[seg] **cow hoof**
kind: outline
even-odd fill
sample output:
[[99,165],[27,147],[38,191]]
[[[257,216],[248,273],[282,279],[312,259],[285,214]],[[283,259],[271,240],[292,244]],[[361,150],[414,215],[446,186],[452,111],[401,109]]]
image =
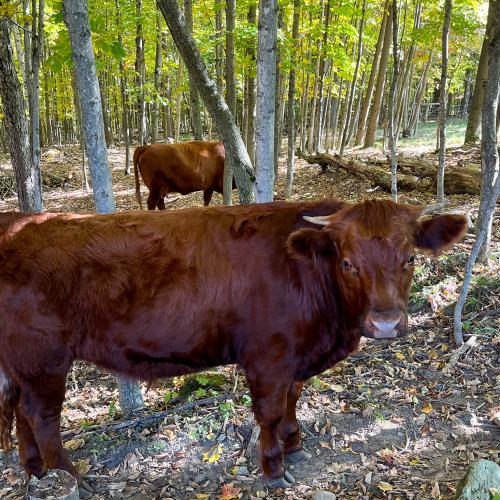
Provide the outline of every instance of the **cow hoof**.
[[268,487],[272,489],[276,489],[283,488],[283,489],[291,487],[295,480],[289,472],[285,471],[284,476],[279,478],[271,479],[266,479],[265,482]]
[[301,462],[306,461],[312,458],[312,455],[304,450],[301,449],[294,452],[292,452],[286,455],[285,459],[287,463],[291,464],[295,464]]

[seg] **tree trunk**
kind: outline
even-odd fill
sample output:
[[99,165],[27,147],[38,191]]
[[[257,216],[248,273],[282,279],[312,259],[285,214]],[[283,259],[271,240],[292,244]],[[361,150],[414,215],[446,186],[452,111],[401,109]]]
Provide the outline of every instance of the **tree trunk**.
[[111,129],[110,120],[111,115],[109,107],[109,100],[108,100],[105,74],[101,73],[100,77],[98,77],[100,94],[101,96],[101,103],[104,129],[106,146],[109,147],[112,145],[113,141],[112,133]]
[[[246,145],[249,157],[252,163],[255,164],[255,107],[256,103],[255,99],[256,95],[255,82],[255,77],[253,71],[251,71],[248,78],[248,99],[246,103],[248,120],[247,125]],[[257,9],[255,5],[249,7],[248,14],[248,23],[255,26],[257,19]],[[249,63],[253,68],[256,58],[255,51],[255,47],[253,46],[247,48],[247,54],[249,59]]]
[[256,202],[267,202],[273,200],[274,172],[274,126],[276,79],[276,55],[278,8],[277,0],[260,0],[259,8],[257,67],[256,136]]
[[[275,101],[274,130],[274,169],[275,179],[278,175],[278,163],[282,140],[282,116],[284,108],[284,79],[282,71],[280,70],[281,56],[281,51],[279,45],[277,45],[276,54],[276,66]],[[278,29],[284,29],[283,13],[283,9],[279,7],[278,16]]]
[[388,14],[387,10],[389,4],[389,0],[386,0],[386,3],[384,7],[382,18],[382,22],[378,37],[372,64],[365,97],[362,104],[354,145],[357,146],[361,143],[365,134],[366,123],[374,88],[375,80],[379,66],[379,62],[387,24]]
[[13,59],[11,46],[9,25],[10,21],[7,17],[0,17],[0,93],[2,98],[4,118],[9,145],[9,149],[16,182],[19,207],[22,212],[42,212],[43,208],[40,178],[40,171],[35,169],[32,156],[27,122],[25,116],[25,102]]
[[392,7],[391,5],[387,18],[382,51],[381,54],[379,68],[374,95],[373,99],[373,103],[369,119],[364,143],[364,147],[371,147],[374,145],[376,132],[380,111],[384,91],[389,51],[391,45],[392,27]]
[[159,101],[161,93],[161,80],[162,58],[162,45],[161,22],[161,15],[159,11],[156,11],[156,32],[155,55],[154,80],[155,91],[154,100],[152,104],[153,108],[152,110],[151,131],[151,141],[153,144],[158,142],[159,117],[160,103]]
[[136,59],[135,63],[136,81],[136,86],[138,89],[138,99],[137,103],[139,123],[139,143],[143,146],[146,142],[146,107],[144,91],[145,75],[145,67],[144,44],[142,21],[142,0],[136,0],[136,9],[137,19],[135,44],[136,42]]
[[350,127],[352,109],[356,86],[363,48],[363,35],[365,18],[366,6],[366,0],[363,0],[363,5],[361,14],[361,18],[359,30],[359,37],[356,64],[351,87],[348,100],[346,125],[343,131],[342,139],[341,144],[340,155],[342,155],[347,144],[347,140],[349,125]]
[[438,204],[444,205],[445,201],[444,194],[444,179],[445,165],[446,143],[446,126],[447,104],[447,88],[448,66],[448,42],[451,19],[452,4],[452,0],[445,0],[445,15],[442,33],[442,67],[440,85],[440,103],[438,123],[439,131],[439,160],[437,190],[437,200]]
[[465,135],[465,144],[474,144],[479,142],[479,138],[481,127],[481,113],[484,93],[484,89],[488,75],[488,43],[491,38],[495,20],[493,10],[492,4],[490,1],[485,35],[482,46],[475,83],[474,91],[470,108]]
[[223,9],[222,0],[215,0],[214,6],[215,12],[215,25],[217,41],[216,44],[215,53],[216,79],[218,92],[222,95],[223,91],[223,57],[222,34],[222,13]]
[[299,24],[301,5],[301,0],[294,0],[293,22],[292,31],[292,38],[293,44],[290,59],[289,86],[288,90],[287,121],[287,134],[288,138],[287,159],[287,173],[285,193],[285,198],[290,199],[292,193],[294,169],[295,149],[296,136],[295,125],[295,96],[296,70],[299,30]]
[[[86,0],[63,0],[63,11],[64,21],[68,29],[79,97],[81,108],[86,147],[89,163],[95,204],[97,213],[111,213],[115,211],[115,203],[105,141],[101,102],[99,91],[99,85],[96,71],[88,13],[88,5]],[[120,393],[126,392],[126,396],[120,402],[122,410],[126,413],[143,406],[142,397],[138,383],[127,382],[125,387],[118,379]],[[135,405],[131,407],[127,406],[129,401],[135,401]]]
[[223,139],[226,151],[226,164],[229,162],[233,170],[242,203],[251,203],[254,199],[253,189],[254,173],[245,146],[230,110],[217,90],[216,84],[209,76],[208,71],[192,37],[186,28],[183,17],[176,0],[158,0],[160,8],[170,30],[173,40],[182,56],[188,69],[195,79],[200,93],[208,110],[218,129],[220,135]]
[[492,214],[491,206],[494,209],[500,190],[500,179],[499,158],[497,146],[497,138],[500,104],[500,0],[490,0],[490,11],[494,11],[496,16],[491,31],[491,36],[488,40],[488,72],[483,101],[482,124],[482,174],[481,195],[476,230],[478,236],[484,226],[485,234],[478,255],[479,260],[484,263],[488,262],[490,254],[492,222]]
[[[201,110],[199,96],[195,81],[190,74],[189,77],[190,99],[190,111],[192,128],[195,140],[203,140],[203,131],[201,115]],[[192,0],[184,0],[184,13],[186,24],[191,34],[193,30],[192,5]]]
[[393,0],[392,8],[393,42],[393,73],[389,95],[389,100],[388,104],[389,112],[389,140],[391,164],[391,197],[393,201],[397,202],[397,169],[398,167],[396,154],[397,150],[396,111],[396,89],[398,84],[399,68],[398,43],[398,7],[397,0]]
[[488,70],[483,102],[482,119],[482,138],[481,143],[482,155],[482,169],[483,177],[478,222],[477,238],[467,263],[461,293],[454,312],[454,331],[456,344],[461,345],[463,341],[461,316],[467,295],[473,268],[477,257],[481,253],[483,260],[487,260],[489,249],[488,241],[491,234],[492,222],[497,200],[500,194],[500,173],[496,126],[496,111],[499,104],[500,74],[500,0],[490,0],[489,5],[490,13],[494,19],[491,35],[488,39]]
[[[30,82],[32,87],[31,93],[30,93],[32,100],[30,108],[31,114],[31,148],[33,159],[33,169],[41,176],[40,163],[41,154],[40,137],[40,64],[42,56],[44,37],[44,0],[39,0],[37,13],[37,4],[36,0],[32,0],[32,34],[31,47],[32,51],[31,58],[31,63],[32,77]],[[41,184],[41,177],[38,182]]]

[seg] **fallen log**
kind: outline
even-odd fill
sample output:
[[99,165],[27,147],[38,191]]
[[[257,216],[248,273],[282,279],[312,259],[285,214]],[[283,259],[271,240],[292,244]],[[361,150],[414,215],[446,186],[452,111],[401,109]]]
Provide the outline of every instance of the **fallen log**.
[[[389,166],[388,161],[378,161],[371,163],[367,163],[351,158],[342,158],[337,155],[332,155],[324,153],[308,156],[299,154],[299,156],[311,164],[319,164],[325,172],[328,167],[344,169],[370,181],[387,191],[391,192],[391,181],[390,172],[382,167]],[[399,159],[397,164],[401,167],[398,173],[398,189],[412,191],[435,191],[436,179],[436,170],[431,162],[424,160],[405,160]],[[445,174],[445,194],[471,194],[480,195],[480,171],[471,167],[452,167]]]

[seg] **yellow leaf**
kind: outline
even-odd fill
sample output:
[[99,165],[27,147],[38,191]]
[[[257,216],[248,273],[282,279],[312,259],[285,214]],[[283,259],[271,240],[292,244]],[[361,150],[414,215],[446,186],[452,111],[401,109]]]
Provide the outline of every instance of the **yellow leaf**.
[[75,467],[78,473],[82,475],[84,475],[88,473],[91,468],[90,461],[90,459],[86,459],[80,461],[76,463]]
[[394,487],[390,484],[386,482],[382,481],[380,481],[378,485],[377,484],[378,488],[384,492],[390,491],[394,489]]
[[396,352],[395,355],[396,358],[400,360],[404,360],[406,359],[403,353],[399,352]]
[[198,500],[208,500],[209,498],[209,494],[199,493],[195,495],[195,498]]
[[426,414],[430,414],[433,410],[431,403],[427,402],[425,402],[423,406],[421,411]]
[[430,350],[428,355],[429,355],[430,360],[431,359],[437,359],[439,356],[438,352],[434,350]]
[[222,451],[222,448],[220,444],[212,448],[209,452],[205,452],[203,455],[203,461],[207,462],[210,464],[218,462],[220,460],[220,456]]
[[64,448],[68,450],[76,450],[80,448],[85,442],[83,439],[72,439],[74,440],[70,440],[64,443]]
[[420,462],[418,458],[415,458],[411,460],[410,459],[409,464],[414,466],[419,464]]

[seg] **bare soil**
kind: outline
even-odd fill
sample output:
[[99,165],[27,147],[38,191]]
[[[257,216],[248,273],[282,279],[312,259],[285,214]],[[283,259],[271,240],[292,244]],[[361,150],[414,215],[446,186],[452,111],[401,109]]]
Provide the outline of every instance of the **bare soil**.
[[[309,461],[289,468],[297,482],[288,490],[269,491],[260,479],[256,427],[249,405],[249,396],[242,372],[232,366],[190,377],[179,377],[161,382],[143,390],[148,409],[126,422],[119,412],[117,389],[112,375],[84,362],[77,362],[68,378],[62,425],[65,447],[93,490],[89,498],[186,499],[278,498],[306,499],[316,490],[329,490],[341,498],[452,498],[457,483],[472,462],[482,457],[499,463],[500,426],[495,417],[500,410],[500,210],[494,220],[492,266],[477,266],[465,312],[465,340],[475,334],[478,343],[463,354],[452,368],[446,368],[454,351],[451,316],[467,257],[474,240],[470,234],[450,252],[437,259],[420,255],[411,300],[411,333],[405,338],[386,343],[363,340],[358,353],[309,382],[297,406],[305,447],[313,456]],[[47,211],[93,212],[92,194],[83,190],[78,148],[64,147],[44,150],[43,169],[52,184],[43,191]],[[321,169],[297,159],[293,200],[331,197],[356,201],[368,198],[389,196],[367,181],[336,170],[321,174]],[[23,498],[27,479],[14,452],[0,455],[0,499]],[[118,210],[138,210],[134,196],[133,177],[123,175],[124,149],[111,147],[109,153]],[[474,222],[479,201],[475,196],[449,196],[450,207],[468,214]],[[201,192],[187,196],[171,195],[167,209],[203,205]],[[404,193],[399,197],[402,202],[431,203],[434,193]],[[479,153],[451,150],[447,156],[450,163],[475,154],[474,163]],[[17,198],[10,196],[0,202],[0,210],[16,210]],[[281,163],[275,198],[283,198],[284,167]],[[7,160],[0,162],[0,179],[10,176]],[[214,196],[214,204],[222,201],[220,196]],[[362,151],[362,155],[381,153]]]

